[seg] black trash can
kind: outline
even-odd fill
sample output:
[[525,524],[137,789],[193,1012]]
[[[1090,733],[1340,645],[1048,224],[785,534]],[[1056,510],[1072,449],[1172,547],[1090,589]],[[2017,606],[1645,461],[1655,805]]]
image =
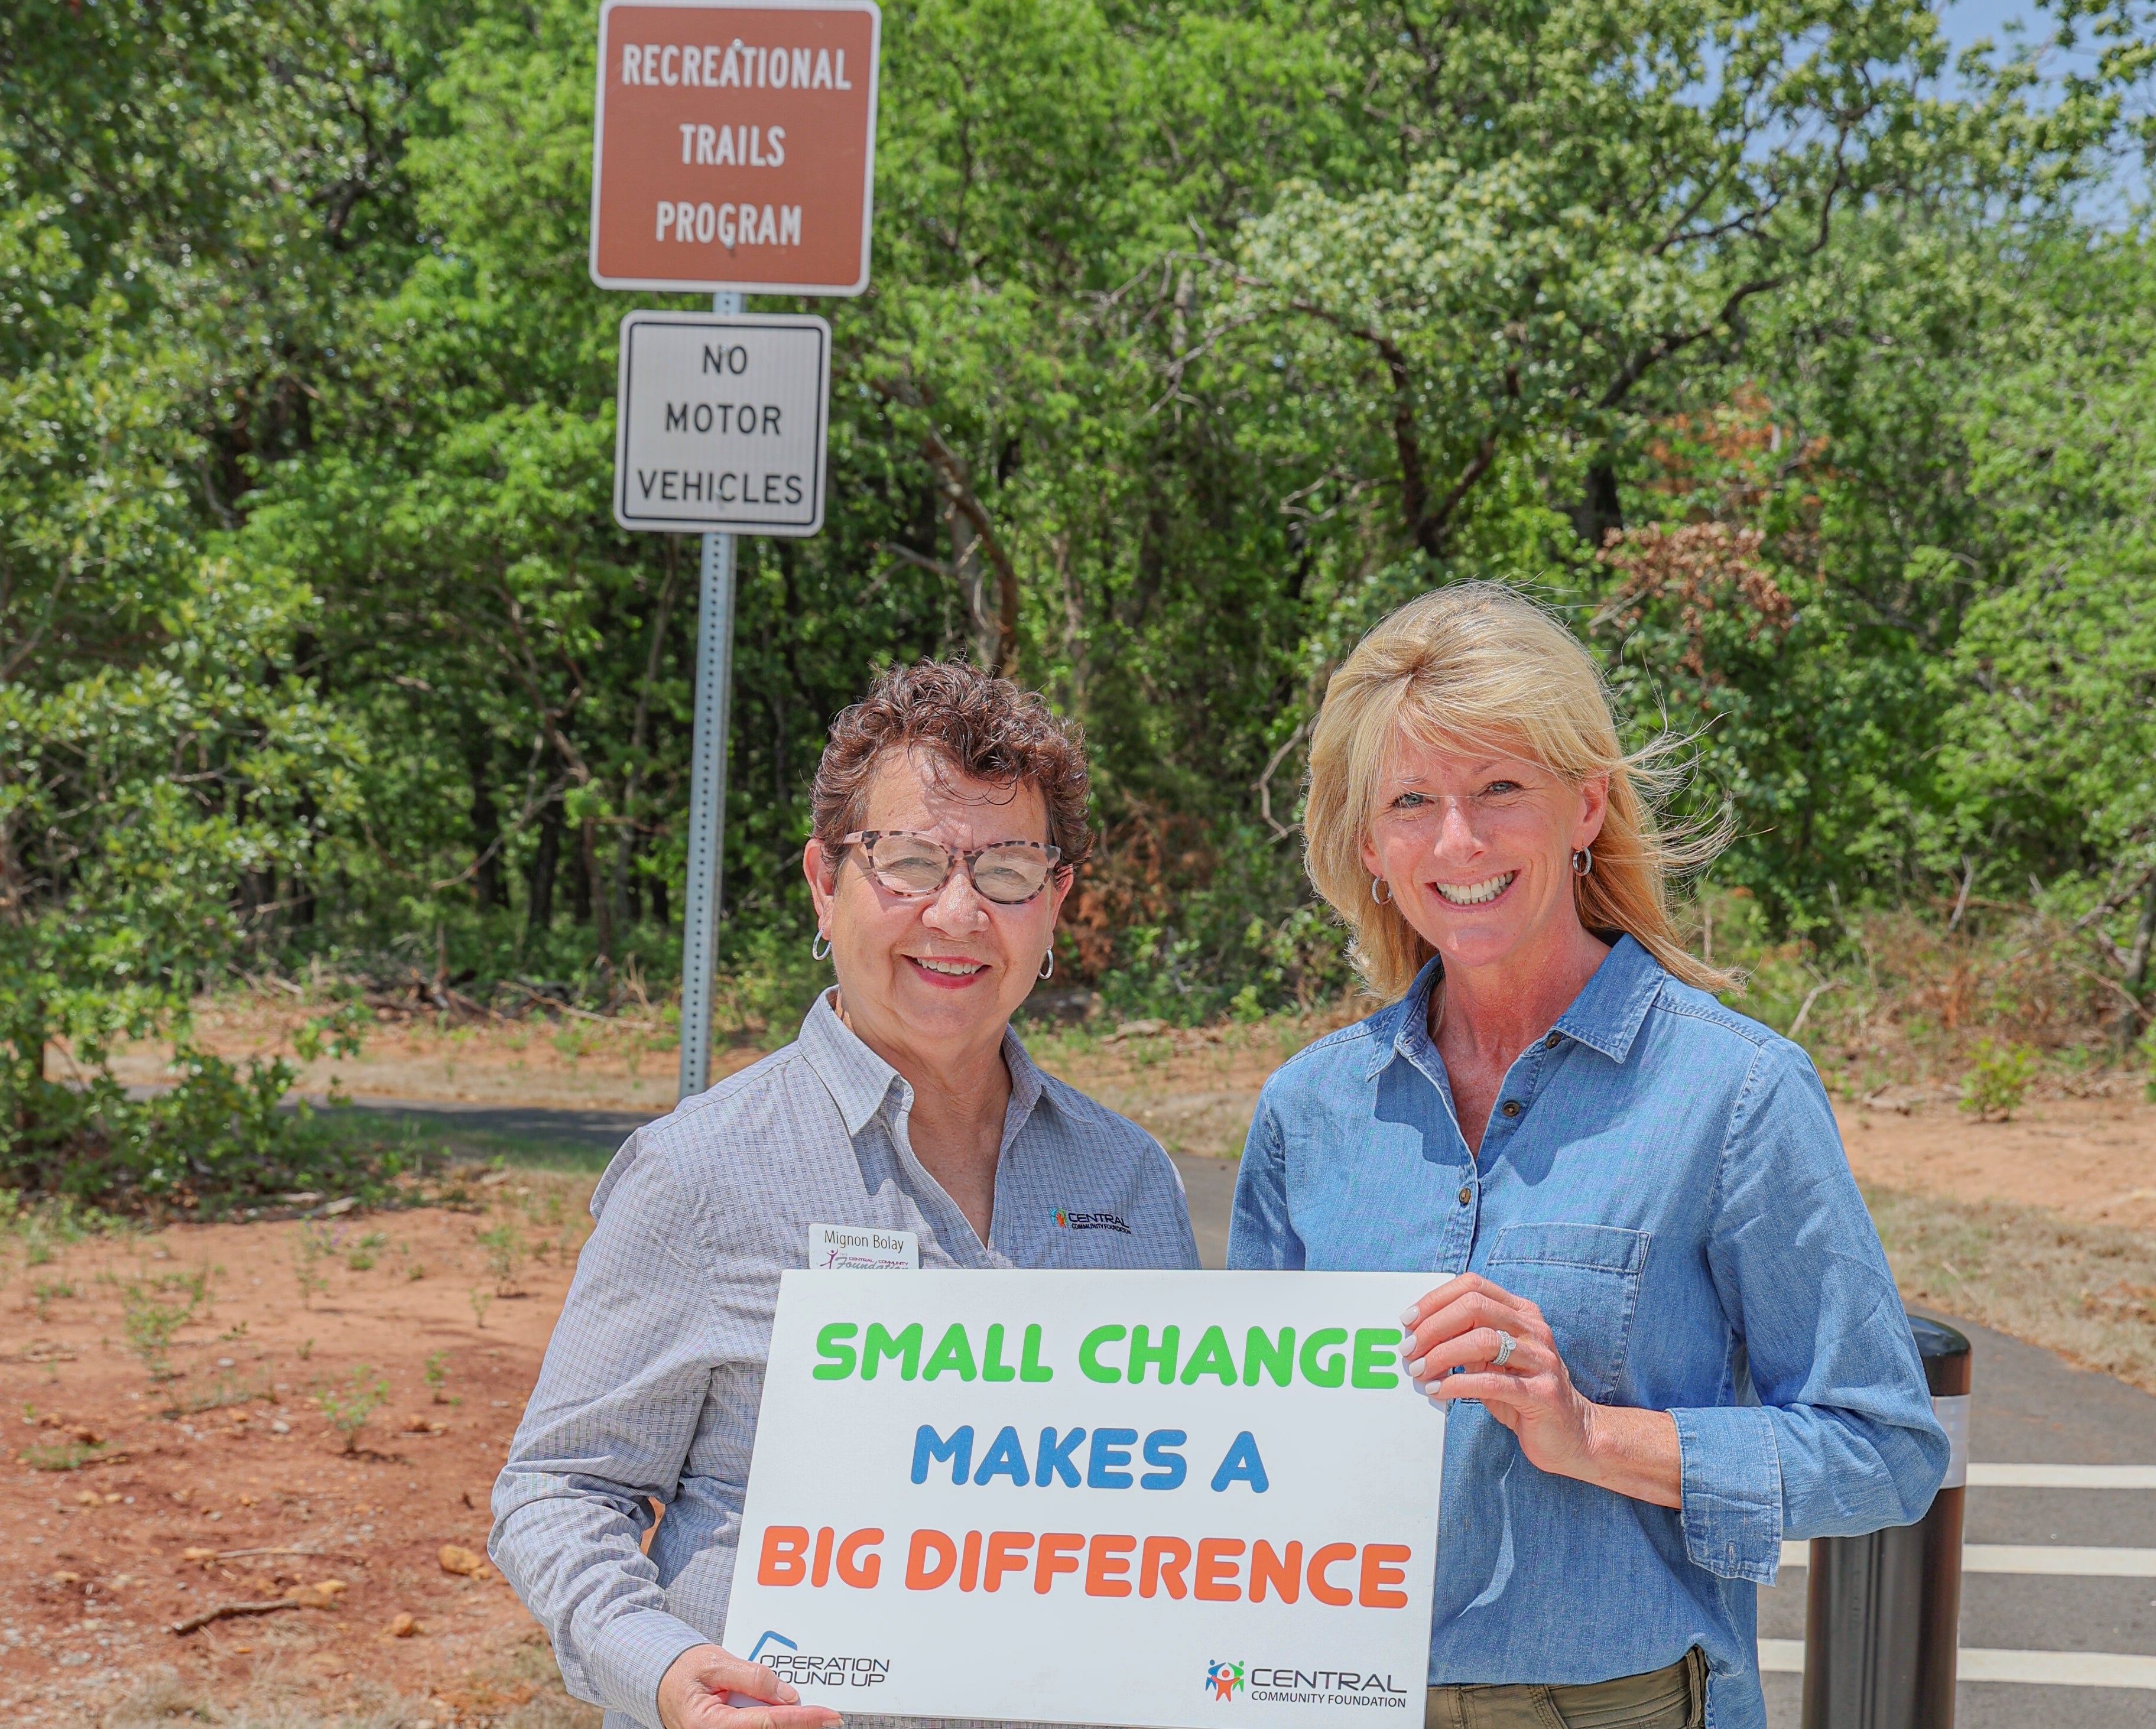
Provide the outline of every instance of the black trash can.
[[1950,1326],[1913,1315],[1908,1318],[1922,1357],[1936,1411],[1954,1447],[1945,1480],[1921,1522],[1861,1537],[1814,1540],[1810,1547],[1801,1729],[1951,1729],[1953,1721],[1972,1358],[1969,1339]]

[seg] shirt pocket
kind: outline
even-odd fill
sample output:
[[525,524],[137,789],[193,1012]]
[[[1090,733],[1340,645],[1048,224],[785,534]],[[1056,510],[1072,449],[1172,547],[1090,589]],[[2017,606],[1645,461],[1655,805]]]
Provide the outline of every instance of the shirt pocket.
[[1621,1376],[1650,1236],[1644,1230],[1587,1224],[1544,1222],[1507,1225],[1497,1233],[1483,1269],[1492,1282],[1539,1306],[1575,1386],[1584,1396],[1598,1403],[1610,1402]]

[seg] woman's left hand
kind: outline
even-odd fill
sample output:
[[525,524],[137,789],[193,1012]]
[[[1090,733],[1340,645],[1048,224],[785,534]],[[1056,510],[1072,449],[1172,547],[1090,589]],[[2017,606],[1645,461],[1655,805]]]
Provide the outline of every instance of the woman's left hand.
[[[1463,1398],[1481,1402],[1493,1418],[1516,1434],[1528,1460],[1547,1473],[1576,1477],[1591,1476],[1594,1404],[1577,1393],[1539,1308],[1476,1274],[1465,1274],[1430,1291],[1402,1316],[1409,1333],[1402,1359],[1419,1388],[1435,1401]],[[1502,1348],[1501,1332],[1516,1342],[1503,1367],[1493,1367]]]
[[[1675,1421],[1665,1412],[1598,1405],[1578,1393],[1537,1306],[1475,1274],[1465,1274],[1430,1291],[1402,1316],[1408,1335],[1401,1356],[1411,1378],[1432,1401],[1476,1400],[1517,1437],[1528,1460],[1545,1472],[1592,1482],[1637,1499],[1670,1507],[1681,1506],[1681,1464]],[[1502,1333],[1515,1342],[1503,1367],[1495,1365],[1502,1348]]]

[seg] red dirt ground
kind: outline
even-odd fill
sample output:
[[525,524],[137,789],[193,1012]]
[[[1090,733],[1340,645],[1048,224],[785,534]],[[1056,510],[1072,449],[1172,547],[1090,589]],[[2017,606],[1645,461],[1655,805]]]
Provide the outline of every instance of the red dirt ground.
[[[324,1221],[336,1249],[318,1261],[330,1287],[302,1306],[294,1254],[301,1224],[172,1227],[150,1235],[55,1246],[49,1262],[17,1269],[0,1316],[0,1388],[8,1445],[0,1507],[0,1709],[23,1725],[157,1720],[244,1702],[250,1720],[317,1723],[572,1725],[598,1720],[562,1695],[542,1634],[500,1579],[455,1576],[437,1557],[444,1544],[484,1551],[489,1490],[532,1382],[588,1219],[580,1215],[590,1181],[519,1176],[476,1193],[470,1210],[438,1206]],[[155,1383],[128,1347],[121,1292],[207,1271],[210,1298],[172,1347],[172,1379]],[[310,1393],[343,1387],[362,1364],[391,1390],[348,1454]],[[344,1582],[332,1604],[220,1622],[182,1636],[172,1625],[223,1603],[268,1600],[332,1579]],[[509,1222],[544,1257],[531,1259],[476,1324],[472,1294],[496,1288],[477,1234]],[[21,1455],[42,1462],[93,1436],[92,1460],[76,1470],[31,1469]],[[424,1378],[428,1357],[439,1352],[446,1377],[437,1403]],[[417,1619],[417,1634],[392,1637],[399,1614]],[[404,1434],[413,1419],[443,1433]]]

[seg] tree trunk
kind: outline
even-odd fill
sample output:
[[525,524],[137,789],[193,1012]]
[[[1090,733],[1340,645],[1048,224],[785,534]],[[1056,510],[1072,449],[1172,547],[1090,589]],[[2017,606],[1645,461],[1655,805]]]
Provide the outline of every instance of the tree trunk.
[[1592,549],[1600,551],[1611,531],[1622,531],[1624,525],[1617,480],[1613,465],[1607,459],[1596,462],[1586,475],[1585,495],[1582,501],[1568,508],[1566,512],[1580,537]]
[[543,931],[550,926],[553,911],[553,900],[564,823],[562,808],[558,802],[550,802],[539,818],[539,839],[531,868],[527,897],[526,931]]
[[466,754],[471,796],[470,817],[471,841],[475,852],[474,886],[477,903],[482,910],[506,906],[507,896],[500,864],[501,828],[490,782],[491,754],[488,741],[472,722],[466,722]]
[[587,815],[581,826],[579,853],[580,877],[584,886],[584,907],[578,922],[583,923],[586,916],[596,921],[598,959],[612,967],[614,926],[610,895],[600,891],[604,886],[598,860],[598,824],[595,815]]
[[947,500],[942,513],[950,539],[952,569],[957,573],[972,630],[973,659],[982,667],[1000,671],[1000,628],[991,611],[978,531],[971,518],[952,501]]
[[667,546],[667,576],[659,600],[633,719],[629,767],[625,776],[623,806],[617,838],[613,888],[614,926],[624,928],[639,919],[633,874],[637,812],[652,692],[661,664],[675,584],[678,541],[670,536]]
[[[2153,942],[2156,942],[2156,869],[2151,871],[2132,949],[2128,952],[2125,983],[2126,990],[2138,1002],[2146,984]],[[2132,1045],[2146,1009],[2130,1004],[2121,1007],[2117,1029],[2118,1044],[2122,1052]]]
[[579,927],[588,926],[592,921],[593,901],[593,873],[590,869],[588,852],[581,828],[569,850],[567,872],[572,923]]

